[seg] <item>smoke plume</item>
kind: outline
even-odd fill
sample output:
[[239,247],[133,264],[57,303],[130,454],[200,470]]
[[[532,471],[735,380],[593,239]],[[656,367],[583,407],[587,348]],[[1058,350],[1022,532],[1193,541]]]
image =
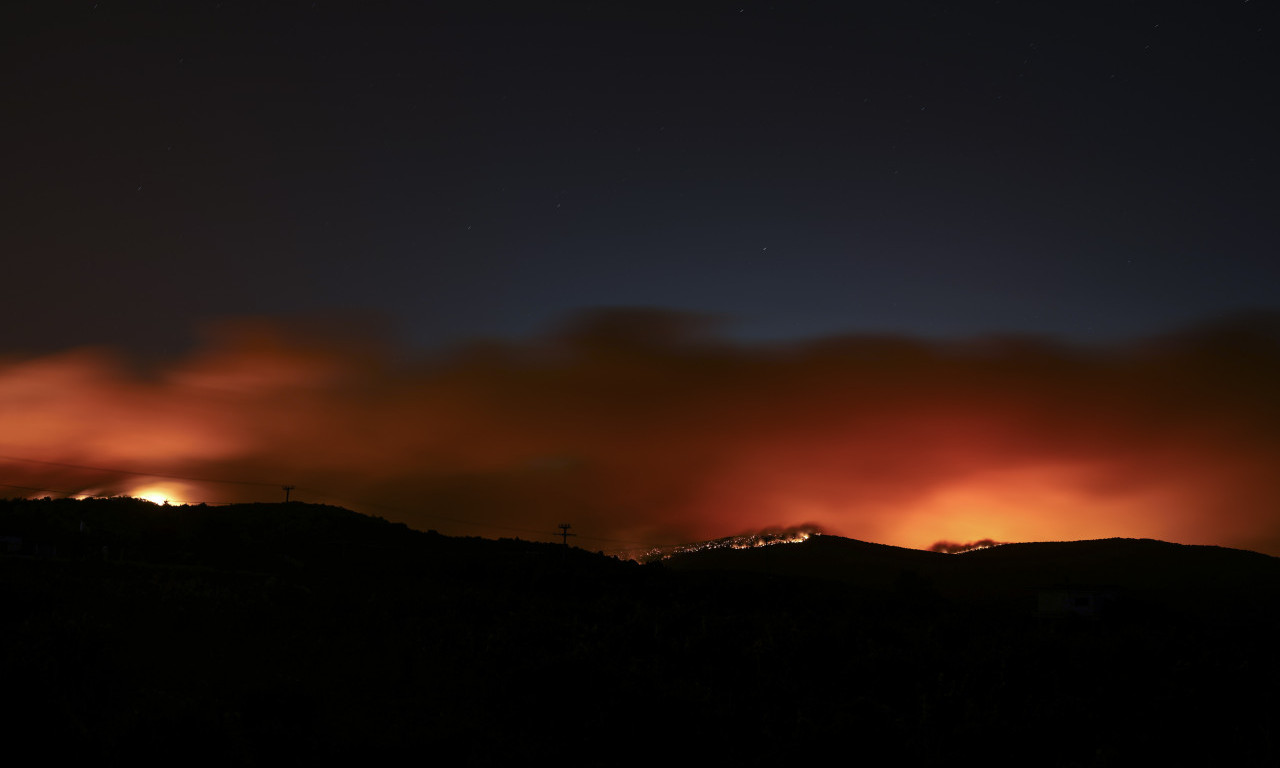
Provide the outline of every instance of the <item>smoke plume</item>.
[[1037,338],[992,338],[949,343],[887,336],[850,336],[784,345],[753,345],[721,341],[699,317],[651,310],[615,310],[583,316],[557,332],[528,343],[480,342],[422,360],[379,337],[247,320],[226,327],[191,355],[143,367],[101,348],[0,361],[0,480],[13,495],[159,494],[176,502],[280,501],[287,483],[295,500],[334,503],[444,533],[551,538],[559,522],[571,522],[582,546],[609,550],[676,543],[810,521],[837,535],[918,548],[942,541],[1075,539],[1126,536],[1245,547],[1280,554],[1280,320],[1263,315],[1111,349],[1076,348]]

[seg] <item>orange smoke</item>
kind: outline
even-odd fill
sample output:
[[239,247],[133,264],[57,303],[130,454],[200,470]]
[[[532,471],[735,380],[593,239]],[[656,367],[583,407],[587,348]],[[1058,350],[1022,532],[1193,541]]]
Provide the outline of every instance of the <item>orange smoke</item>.
[[1236,546],[1280,554],[1280,321],[1267,316],[1115,349],[1075,349],[1032,338],[938,343],[902,338],[844,337],[782,347],[745,346],[716,341],[694,318],[661,311],[616,311],[587,316],[551,338],[525,344],[479,343],[443,358],[411,362],[380,340],[256,322],[239,323],[187,358],[142,371],[99,349],[0,363],[0,479],[15,495],[136,493],[162,486],[172,502],[281,500],[281,484],[297,485],[293,499],[334,503],[446,533],[500,536],[554,534],[557,522],[571,521],[583,547],[610,549],[712,538],[752,529],[815,523],[830,533],[918,548],[945,541],[1075,539],[1120,536]]

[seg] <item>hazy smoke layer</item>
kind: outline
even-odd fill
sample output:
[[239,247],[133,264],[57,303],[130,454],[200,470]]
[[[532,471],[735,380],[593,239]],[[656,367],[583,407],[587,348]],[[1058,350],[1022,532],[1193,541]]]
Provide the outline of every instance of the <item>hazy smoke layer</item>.
[[380,339],[245,320],[187,358],[140,370],[111,353],[90,349],[0,363],[0,478],[12,495],[154,493],[179,501],[280,500],[288,483],[294,499],[330,502],[447,533],[531,537],[569,521],[584,547],[619,549],[611,540],[657,545],[813,521],[832,533],[922,549],[937,541],[1070,539],[1126,536],[1280,550],[1280,322],[1273,316],[1219,325],[1119,349],[1085,350],[1033,339],[991,339],[959,343],[853,336],[780,347],[742,346],[716,340],[695,317],[656,311],[611,311],[583,317],[553,336],[528,344],[479,343],[440,359],[412,360]]

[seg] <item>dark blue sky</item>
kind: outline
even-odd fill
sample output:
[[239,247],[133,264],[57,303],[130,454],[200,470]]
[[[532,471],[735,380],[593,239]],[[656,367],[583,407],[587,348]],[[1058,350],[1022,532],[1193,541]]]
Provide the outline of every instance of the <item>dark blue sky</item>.
[[430,348],[485,335],[522,337],[543,332],[584,308],[618,306],[673,308],[723,316],[726,332],[754,340],[865,332],[951,337],[985,333],[1033,333],[1100,342],[1165,331],[1227,312],[1280,308],[1276,182],[1275,9],[1263,2],[1014,4],[738,2],[663,4],[542,3],[515,12],[506,4],[188,2],[8,3],[1,17],[6,94],[3,249],[7,274],[0,351],[32,351],[104,343],[145,351],[180,349],[210,320],[245,315],[373,313],[413,344]]

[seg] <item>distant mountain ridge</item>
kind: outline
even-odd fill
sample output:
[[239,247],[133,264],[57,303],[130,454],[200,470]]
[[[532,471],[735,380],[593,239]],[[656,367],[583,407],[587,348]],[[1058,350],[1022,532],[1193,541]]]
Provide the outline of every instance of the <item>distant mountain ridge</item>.
[[1256,595],[1280,596],[1280,558],[1251,551],[1204,545],[1182,545],[1150,539],[1116,538],[1067,542],[1038,542],[1007,544],[955,554],[909,549],[823,534],[795,544],[752,549],[708,549],[678,554],[665,561],[672,569],[741,571],[797,578],[827,580],[867,589],[890,589],[904,577],[928,581],[941,596],[953,598],[987,597],[1001,599],[1033,596],[1037,591],[1056,585],[1108,585],[1166,598],[1179,592],[1204,600],[1208,592],[1222,592],[1225,599],[1247,599]]
[[[816,528],[800,527],[723,538],[682,547],[659,561],[673,571],[749,572],[777,577],[828,581],[870,590],[891,589],[907,575],[949,598],[988,597],[1006,599],[1058,584],[1107,584],[1147,593],[1280,594],[1280,558],[1246,550],[1204,545],[1183,545],[1149,539],[1116,538],[1067,542],[1012,543],[954,554],[912,549],[817,533]],[[49,554],[273,570],[340,561],[414,561],[429,553],[434,561],[467,562],[506,571],[505,557],[527,560],[531,553],[560,552],[560,544],[447,537],[332,506],[298,503],[240,504],[214,507],[157,505],[140,499],[0,499],[0,536],[15,553],[23,540]],[[589,553],[571,547],[581,557]]]
[[[462,755],[461,764],[498,765],[545,756],[574,764],[649,765],[680,743],[688,761],[760,765],[822,761],[851,748],[874,763],[938,766],[978,743],[987,764],[1071,766],[1143,763],[1269,765],[1280,755],[1273,730],[1280,708],[1267,693],[1280,685],[1280,565],[1276,558],[1238,550],[1120,539],[1007,545],[959,554],[928,552],[821,535],[785,545],[700,548],[651,565],[625,561],[558,544],[441,536],[340,509],[296,503],[174,508],[132,499],[0,501],[0,543],[38,542],[36,552],[0,552],[0,712],[15,742],[52,746],[86,764],[167,764],[176,755],[213,765],[402,760],[404,755]],[[1044,611],[1087,601],[1090,612]]]

